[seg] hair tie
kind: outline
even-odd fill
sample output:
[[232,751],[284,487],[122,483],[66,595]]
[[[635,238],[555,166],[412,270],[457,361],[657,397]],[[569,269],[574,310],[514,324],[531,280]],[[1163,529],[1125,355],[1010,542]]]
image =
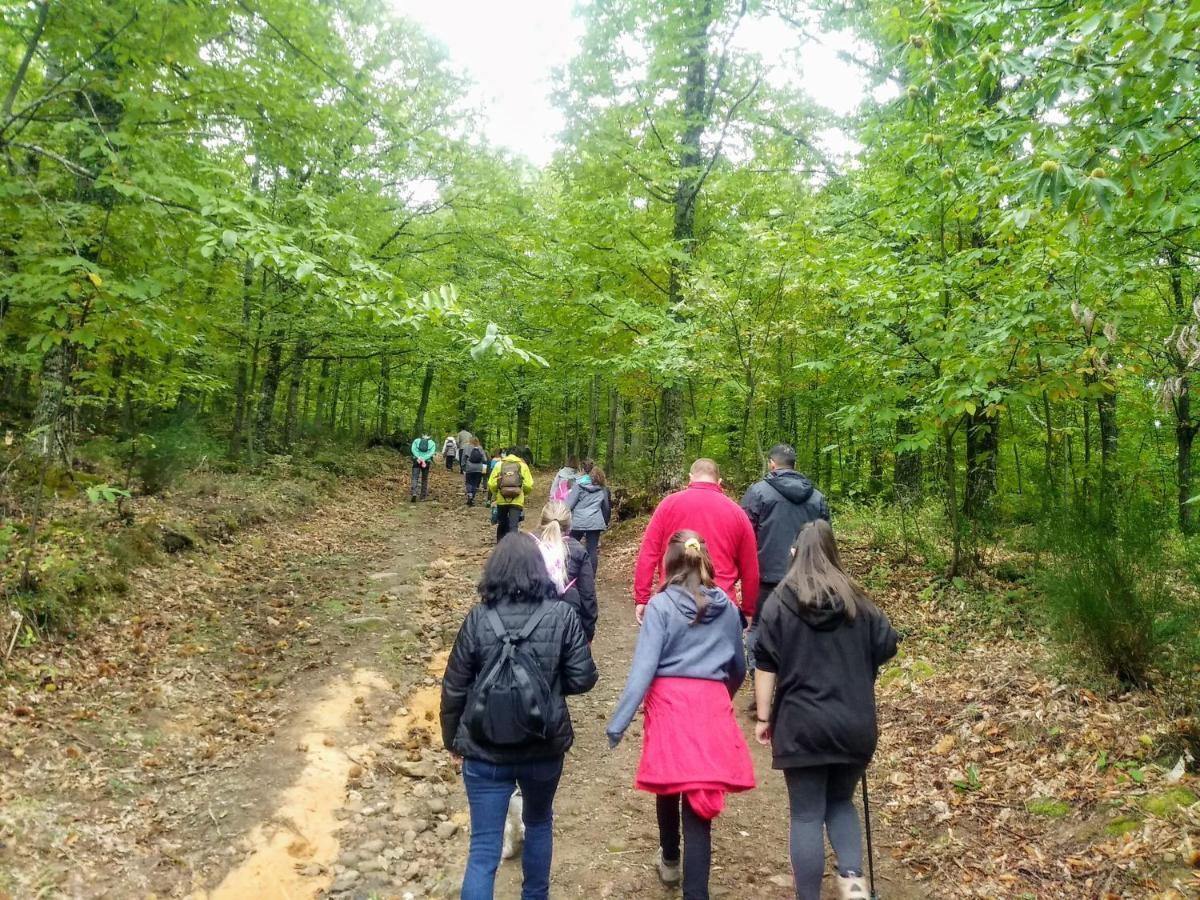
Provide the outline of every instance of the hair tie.
[[699,539],[695,537],[691,537],[685,540],[684,545],[685,549],[695,549],[698,553],[701,549],[701,544]]

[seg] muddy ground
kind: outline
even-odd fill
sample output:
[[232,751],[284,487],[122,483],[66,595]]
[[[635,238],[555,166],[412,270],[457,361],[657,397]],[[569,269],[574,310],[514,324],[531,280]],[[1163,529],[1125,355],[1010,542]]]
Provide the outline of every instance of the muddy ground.
[[[26,653],[0,685],[0,897],[380,898],[455,896],[468,838],[465,797],[437,733],[438,677],[493,537],[485,508],[463,509],[457,480],[437,472],[432,502],[410,505],[405,476],[391,474],[345,488],[338,499],[302,520],[264,527],[229,546],[133,574],[130,600],[78,639]],[[929,575],[862,546],[850,535],[847,556],[907,636],[902,657],[880,680],[882,743],[871,777],[881,897],[1197,897],[1193,849],[1200,844],[1200,812],[1191,775],[1175,781],[1149,759],[1162,730],[1144,697],[1102,698],[1054,678],[1044,647],[981,622],[968,607],[931,588]],[[571,701],[577,734],[557,800],[553,897],[671,897],[654,875],[655,832],[651,800],[631,789],[640,742],[637,724],[617,752],[608,751],[602,727],[621,689],[636,636],[629,593],[639,522],[622,524],[602,547],[599,626],[594,651],[602,676],[593,693]],[[788,899],[786,792],[765,751],[752,743],[760,788],[732,799],[714,829],[714,897]],[[503,866],[497,897],[519,898],[519,864]]]

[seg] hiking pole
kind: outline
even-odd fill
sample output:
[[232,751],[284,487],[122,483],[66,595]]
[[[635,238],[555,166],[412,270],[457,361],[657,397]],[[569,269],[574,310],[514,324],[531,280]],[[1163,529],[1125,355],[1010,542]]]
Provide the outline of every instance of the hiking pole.
[[873,855],[873,848],[867,779],[865,770],[861,781],[864,819],[866,838],[867,859],[870,895],[870,900],[880,900],[876,891]]

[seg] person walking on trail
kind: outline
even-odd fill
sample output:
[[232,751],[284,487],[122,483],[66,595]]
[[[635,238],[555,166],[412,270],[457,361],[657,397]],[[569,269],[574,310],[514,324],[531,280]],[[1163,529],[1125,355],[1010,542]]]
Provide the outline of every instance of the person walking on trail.
[[495,498],[496,508],[497,542],[501,541],[508,533],[518,531],[526,496],[533,490],[533,479],[531,470],[522,458],[512,452],[507,452],[493,468],[488,480],[488,489]]
[[583,544],[572,536],[572,512],[561,501],[551,501],[542,508],[539,528],[535,535],[541,547],[553,580],[561,585],[560,598],[575,609],[589,642],[593,641],[598,617],[598,604],[591,560]]
[[793,446],[780,442],[768,452],[768,475],[751,486],[743,496],[741,504],[755,532],[759,570],[759,602],[755,610],[747,640],[750,665],[754,665],[753,648],[764,602],[787,572],[791,559],[790,552],[794,541],[803,527],[819,518],[830,522],[830,511],[826,499],[809,478],[795,470],[796,452]]
[[[722,492],[719,468],[713,460],[702,458],[693,463],[689,475],[689,487],[664,497],[652,515],[642,540],[635,569],[634,597],[637,620],[641,622],[656,582],[670,536],[681,529],[693,529],[704,538],[715,570],[715,582],[740,609],[747,622],[753,616],[758,596],[759,571],[754,531],[744,511]],[[741,581],[740,604],[735,587]]]
[[460,472],[465,472],[465,463],[470,447],[475,440],[475,437],[464,425],[456,436],[456,440],[458,448],[458,457]]
[[448,435],[445,440],[442,447],[442,455],[448,471],[453,472],[454,465],[458,458],[458,452],[459,446],[454,435]]
[[522,900],[548,900],[552,855],[554,798],[574,735],[565,697],[588,692],[599,678],[582,626],[570,605],[559,602],[558,589],[550,579],[536,541],[515,533],[499,543],[486,563],[478,588],[480,602],[468,612],[452,647],[442,685],[440,719],[443,744],[461,765],[470,813],[470,843],[460,897],[464,900],[492,900],[502,851],[504,825],[513,791],[519,787],[523,796],[524,843]]
[[579,474],[577,470],[578,464],[576,457],[570,456],[566,464],[556,473],[551,484],[549,499],[565,502],[571,490],[575,485]]
[[589,474],[580,476],[575,486],[568,494],[566,505],[571,511],[573,522],[571,535],[586,546],[594,572],[598,572],[599,541],[602,534],[608,529],[611,519],[611,498],[603,468],[594,465]]
[[475,499],[487,467],[487,458],[478,440],[472,437],[460,458],[460,464],[464,477],[466,500],[466,505],[472,508],[475,504]]
[[825,861],[823,833],[826,829],[837,859],[838,883],[842,900],[867,900],[859,819],[851,798],[875,751],[878,733],[874,688],[879,667],[896,654],[898,638],[888,619],[844,571],[832,529],[823,518],[804,527],[794,543],[789,571],[765,603],[759,626],[755,686],[757,709],[756,739],[772,748],[773,768],[783,770],[789,798],[791,825],[790,852],[797,900],[819,900]]
[[735,718],[731,701],[746,675],[740,614],[725,592],[714,584],[714,568],[701,535],[685,529],[670,536],[665,561],[665,587],[649,600],[624,691],[606,728],[610,747],[617,747],[643,700],[645,709],[643,748],[634,786],[655,795],[660,845],[657,864],[660,879],[668,885],[680,881],[680,825],[683,833],[682,872],[683,900],[708,900],[712,822],[723,810],[726,793],[753,789],[756,781],[748,747]]
[[411,493],[410,502],[416,502],[418,495],[418,483],[420,490],[420,499],[425,500],[428,496],[428,486],[430,467],[437,450],[436,442],[426,433],[412,441],[411,453],[413,460]]

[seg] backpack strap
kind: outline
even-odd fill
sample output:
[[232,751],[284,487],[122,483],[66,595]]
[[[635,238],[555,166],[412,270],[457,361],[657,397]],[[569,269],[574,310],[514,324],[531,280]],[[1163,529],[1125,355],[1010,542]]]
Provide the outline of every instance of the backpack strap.
[[519,631],[514,633],[507,630],[497,610],[493,606],[487,609],[487,620],[500,640],[507,643],[516,643],[528,639],[541,620],[549,610],[551,605],[548,601],[543,601],[531,614]]

